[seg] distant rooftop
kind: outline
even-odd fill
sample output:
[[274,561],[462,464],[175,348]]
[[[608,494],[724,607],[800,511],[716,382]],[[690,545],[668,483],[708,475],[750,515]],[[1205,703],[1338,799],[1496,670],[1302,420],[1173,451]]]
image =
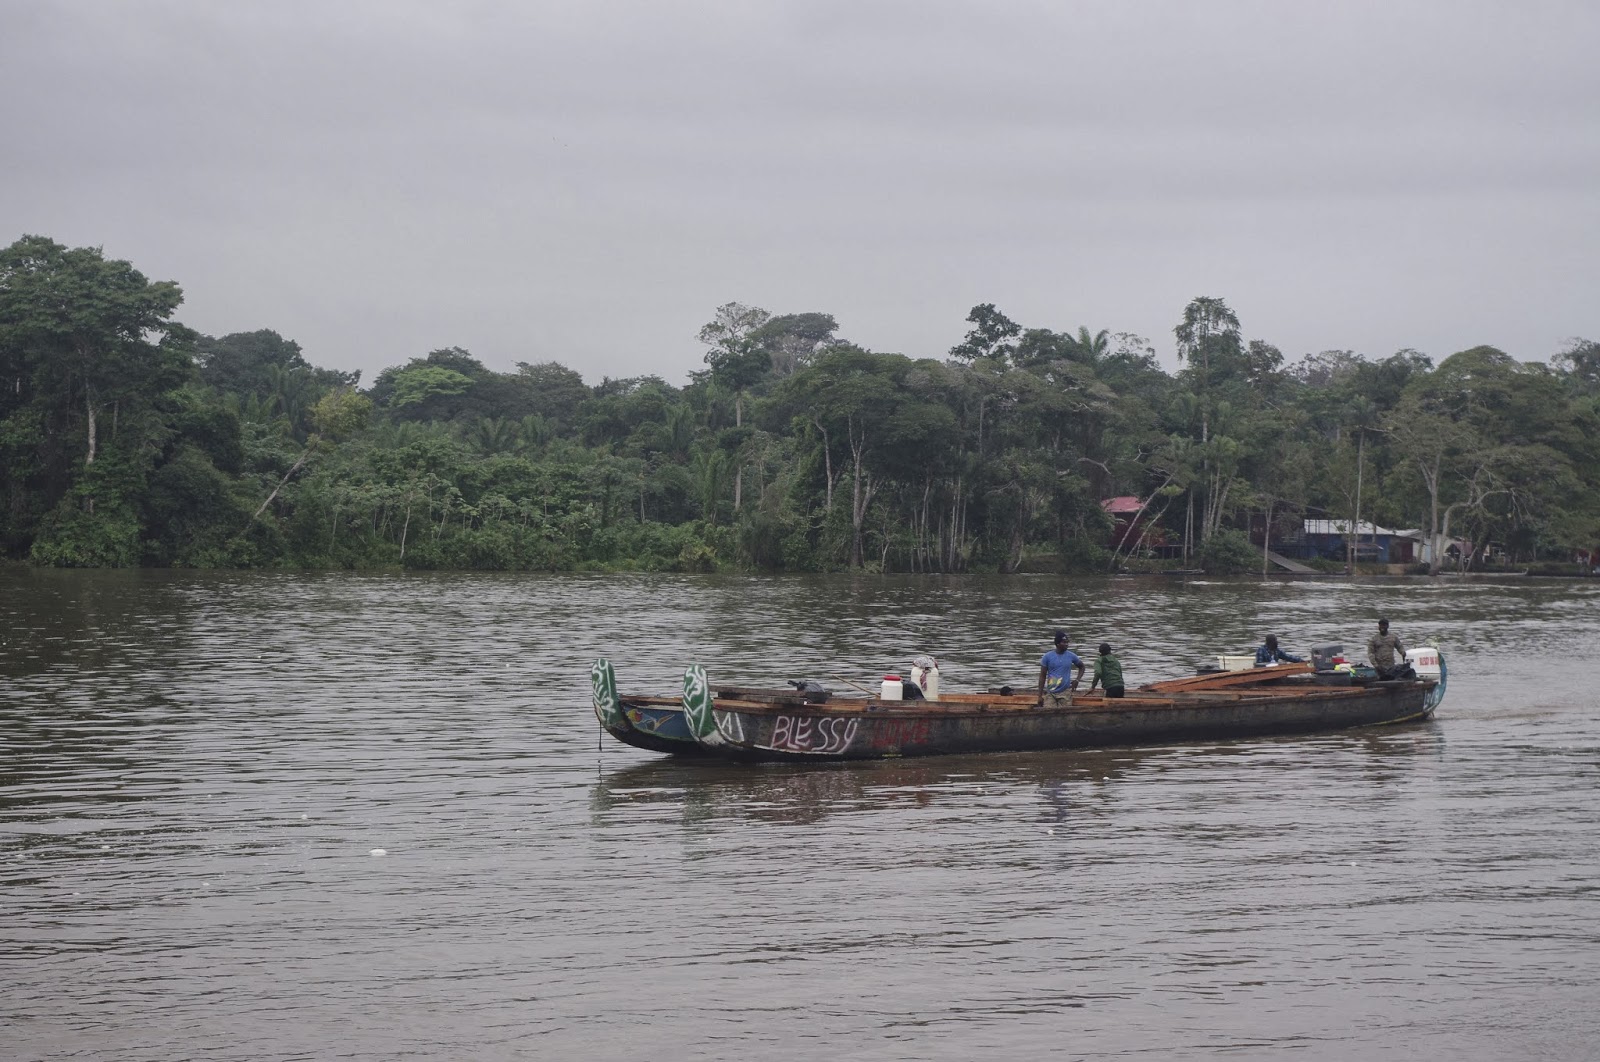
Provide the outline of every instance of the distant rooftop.
[[[1351,520],[1305,519],[1303,529],[1305,534],[1316,535],[1345,535],[1350,533]],[[1362,522],[1357,525],[1356,533],[1361,536],[1393,536],[1401,533],[1367,522]]]

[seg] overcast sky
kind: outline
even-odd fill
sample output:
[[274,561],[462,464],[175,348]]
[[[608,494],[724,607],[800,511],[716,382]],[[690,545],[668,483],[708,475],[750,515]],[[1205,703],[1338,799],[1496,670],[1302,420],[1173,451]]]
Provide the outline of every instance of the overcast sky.
[[589,379],[655,373],[678,385],[703,363],[696,332],[722,302],[835,314],[844,336],[875,350],[939,357],[962,338],[971,306],[991,301],[1023,326],[1139,332],[1173,369],[1172,329],[1193,296],[1225,298],[1250,338],[1276,343],[1290,360],[1328,348],[1379,358],[1412,347],[1435,359],[1480,343],[1543,361],[1576,336],[1600,338],[1600,3],[1453,0],[959,3],[806,0],[798,3],[609,2],[64,2],[0,0],[0,246],[28,232],[103,250],[184,289],[183,323],[214,335],[269,327],[300,343],[313,364],[365,373],[454,344],[503,372],[519,361],[561,361]]

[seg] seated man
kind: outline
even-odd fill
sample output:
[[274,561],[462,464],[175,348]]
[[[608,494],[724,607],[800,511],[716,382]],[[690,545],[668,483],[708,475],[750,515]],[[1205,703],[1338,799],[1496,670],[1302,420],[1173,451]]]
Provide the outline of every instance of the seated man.
[[1256,649],[1254,663],[1256,667],[1270,665],[1280,661],[1285,662],[1299,663],[1303,662],[1303,658],[1289,654],[1280,649],[1275,635],[1270,634],[1265,637],[1264,644]]

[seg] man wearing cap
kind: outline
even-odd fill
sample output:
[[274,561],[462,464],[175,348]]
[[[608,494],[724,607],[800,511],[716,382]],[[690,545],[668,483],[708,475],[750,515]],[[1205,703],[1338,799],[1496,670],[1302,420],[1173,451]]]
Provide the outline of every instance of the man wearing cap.
[[1071,691],[1077,688],[1085,669],[1083,661],[1068,648],[1068,637],[1065,631],[1057,629],[1054,633],[1054,649],[1042,656],[1038,688],[1039,699],[1035,707],[1065,707],[1071,705]]
[[1404,665],[1405,650],[1397,636],[1389,632],[1389,620],[1381,617],[1378,621],[1378,632],[1370,638],[1367,647],[1369,661],[1380,679],[1392,679]]

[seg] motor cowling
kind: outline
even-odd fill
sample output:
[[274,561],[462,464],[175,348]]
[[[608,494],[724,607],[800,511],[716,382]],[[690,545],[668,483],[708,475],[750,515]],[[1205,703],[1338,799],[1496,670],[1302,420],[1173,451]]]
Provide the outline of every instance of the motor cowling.
[[1443,672],[1441,658],[1438,648],[1433,646],[1423,646],[1406,650],[1406,662],[1419,678],[1427,680],[1438,680]]
[[929,656],[918,656],[912,661],[911,680],[920,689],[925,700],[939,700],[939,671],[937,661]]

